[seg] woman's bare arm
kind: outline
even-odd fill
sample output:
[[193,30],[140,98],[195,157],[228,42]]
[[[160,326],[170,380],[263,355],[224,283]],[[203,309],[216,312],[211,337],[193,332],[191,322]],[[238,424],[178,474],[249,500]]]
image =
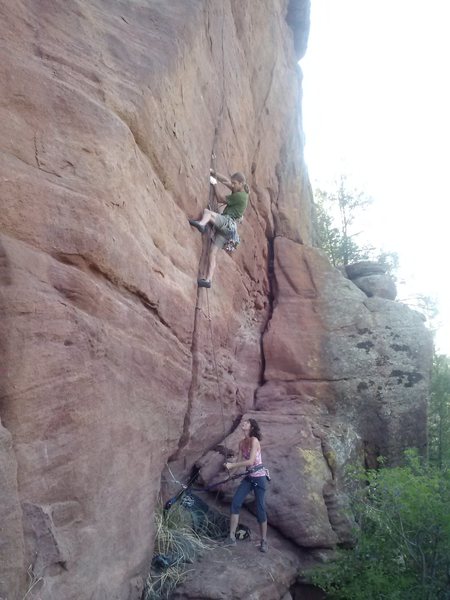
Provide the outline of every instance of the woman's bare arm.
[[238,462],[234,463],[225,463],[225,467],[229,470],[238,468],[243,467],[251,466],[254,462],[256,458],[256,455],[258,447],[258,441],[254,436],[251,439],[252,444],[251,449],[250,456],[248,460],[242,460],[242,452],[240,446],[239,458]]

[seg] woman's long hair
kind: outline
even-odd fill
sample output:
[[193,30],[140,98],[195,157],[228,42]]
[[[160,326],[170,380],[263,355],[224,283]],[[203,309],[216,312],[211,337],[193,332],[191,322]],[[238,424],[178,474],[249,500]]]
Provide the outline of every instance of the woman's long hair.
[[262,436],[259,425],[255,419],[250,418],[248,420],[250,424],[250,429],[249,436],[252,437],[256,437],[261,442]]

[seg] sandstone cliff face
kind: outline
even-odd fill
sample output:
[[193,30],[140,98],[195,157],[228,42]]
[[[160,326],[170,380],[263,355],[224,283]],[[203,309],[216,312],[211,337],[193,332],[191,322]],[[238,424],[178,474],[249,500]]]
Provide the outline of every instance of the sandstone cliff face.
[[[266,454],[277,475],[269,502],[270,521],[299,546],[327,548],[349,537],[349,525],[341,515],[343,466],[355,457],[372,461],[379,452],[397,460],[404,445],[425,443],[424,415],[431,345],[418,316],[392,301],[368,297],[336,271],[312,246],[311,194],[305,167],[300,119],[300,74],[295,62],[307,43],[308,1],[260,0],[256,4],[234,0],[82,2],[15,0],[0,4],[1,83],[0,340],[0,596],[15,600],[27,591],[27,567],[32,566],[40,596],[50,600],[138,599],[152,551],[152,519],[166,462],[180,477],[213,446],[228,436],[240,415],[256,410],[267,438]],[[219,171],[244,170],[253,190],[241,233],[243,242],[235,257],[221,256],[212,292],[197,289],[196,279],[207,250],[207,241],[191,230],[186,218],[196,216],[207,203],[212,151]],[[287,577],[268,597],[279,598],[290,583]]]

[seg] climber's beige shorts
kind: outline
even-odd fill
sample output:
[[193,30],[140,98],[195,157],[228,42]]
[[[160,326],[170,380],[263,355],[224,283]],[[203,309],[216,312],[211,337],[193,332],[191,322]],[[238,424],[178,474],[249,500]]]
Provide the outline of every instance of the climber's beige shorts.
[[228,239],[224,233],[228,231],[227,226],[231,218],[232,221],[232,217],[216,213],[216,215],[212,237],[212,243],[220,249],[222,250]]

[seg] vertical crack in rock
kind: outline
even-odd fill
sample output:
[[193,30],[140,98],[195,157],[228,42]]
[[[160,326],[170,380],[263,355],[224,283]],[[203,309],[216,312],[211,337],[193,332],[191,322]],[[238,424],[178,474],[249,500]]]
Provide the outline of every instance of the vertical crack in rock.
[[[276,290],[276,281],[274,271],[274,238],[270,238],[268,241],[268,281],[269,285],[268,296],[268,311],[264,327],[260,337],[261,368],[259,380],[259,386],[262,386],[265,382],[265,374],[266,362],[264,350],[264,337],[267,331],[272,318],[275,304]],[[255,401],[258,389],[257,387],[254,394],[254,399]]]
[[[204,311],[200,305],[200,300],[203,290],[198,287],[195,310],[191,349],[192,363],[192,374],[191,381],[188,393],[188,401],[184,418],[182,434],[181,434],[177,450],[169,457],[169,462],[176,460],[180,457],[181,452],[189,442],[190,434],[191,417],[193,402],[199,386],[200,357],[199,350],[199,313]],[[211,158],[217,154],[217,144],[221,130],[224,113],[226,105],[225,92],[225,50],[224,45],[225,9],[222,4],[221,33],[221,47],[222,81],[221,104],[217,118],[216,123],[211,154]],[[211,242],[208,234],[207,236],[206,243],[203,243],[201,256],[199,263],[198,275],[200,276],[207,265]],[[210,28],[209,9],[206,12],[206,34],[210,42],[211,53],[213,51],[213,46]],[[234,126],[230,111],[227,109],[231,125]]]
[[[4,295],[6,292],[6,287],[12,285],[12,278],[10,258],[0,238],[0,314],[6,315],[7,301],[6,297]],[[8,389],[6,385],[6,377],[8,366],[8,336],[5,335],[0,338],[0,355],[3,359],[3,363],[0,367],[0,430],[2,426],[2,407],[8,396]],[[7,329],[5,329],[5,333],[7,333]]]
[[[269,286],[268,297],[269,307],[266,322],[260,337],[261,367],[260,380],[259,385],[262,386],[265,381],[265,377],[266,361],[264,351],[264,337],[269,328],[270,324],[276,304],[277,292],[277,288],[275,272],[275,231],[273,235],[268,240],[268,282]],[[269,190],[270,198],[270,207],[272,214],[273,225],[275,230],[275,218],[274,205],[278,206],[278,200],[280,192],[280,178],[277,164],[276,173],[278,181],[278,187],[276,197],[272,189]],[[254,393],[254,403],[258,389],[257,387]],[[260,142],[258,143],[256,154],[259,152]]]
[[37,577],[41,577],[49,567],[53,567],[53,575],[57,572],[63,570],[67,570],[67,556],[60,544],[59,544],[55,526],[47,507],[27,502],[23,503],[24,524],[26,533],[34,550],[34,559],[32,565],[33,572]]
[[37,166],[40,170],[42,168],[40,162],[39,158],[39,154],[37,142],[37,133],[36,131],[33,138],[34,144],[35,159],[36,161]]
[[314,279],[313,271],[310,264],[305,255],[304,254],[303,260],[306,269],[308,273],[311,285],[314,291],[314,298],[317,298],[318,294],[317,286]]
[[315,437],[319,439],[325,464],[329,470],[331,477],[331,481],[323,486],[322,495],[326,509],[327,509],[328,519],[331,528],[338,536],[338,532],[334,526],[333,509],[336,505],[335,498],[336,492],[335,488],[336,478],[336,472],[335,474],[336,464],[334,458],[334,451],[326,440],[324,434],[313,430],[312,432]]
[[[225,85],[226,81],[225,72],[225,49],[224,45],[225,25],[225,8],[222,3],[221,26],[221,33],[220,37],[221,43],[220,49],[222,78],[221,85],[221,103],[216,123],[214,134],[211,156],[212,155],[218,152],[216,146],[219,138],[219,134],[221,127],[226,104],[225,95]],[[214,50],[213,40],[214,34],[211,33],[210,11],[209,7],[206,7],[206,36],[209,40],[212,57],[212,61],[214,62],[213,48]],[[215,6],[214,1],[211,5],[212,9]],[[230,113],[229,115],[231,124],[233,125]]]
[[268,100],[273,87],[273,86],[275,71],[277,64],[277,56],[276,56],[271,69],[270,79],[267,91],[260,109],[258,117],[258,122],[260,122],[264,109],[266,109]]
[[[39,157],[40,151],[39,152],[37,133],[36,131],[34,134],[33,140],[34,144],[34,153],[36,164],[39,170],[40,170],[48,174],[53,175],[61,179],[62,175],[52,170],[45,169],[43,164]],[[28,164],[28,163],[21,158],[16,156],[18,159]]]
[[355,525],[349,509],[348,498],[342,486],[342,476],[339,472],[343,465],[338,465],[337,451],[330,443],[327,437],[327,433],[319,427],[313,427],[312,432],[315,437],[320,441],[323,458],[331,476],[331,480],[325,482],[323,487],[322,494],[323,499],[327,512],[328,520],[330,527],[337,537],[339,543],[345,547],[351,547],[354,542],[354,535],[353,533]]
[[192,410],[193,400],[197,392],[199,383],[199,334],[198,330],[199,314],[202,310],[199,303],[201,288],[198,288],[194,319],[194,323],[191,346],[192,364],[192,375],[188,393],[188,401],[184,417],[183,428],[180,438],[177,450],[170,456],[168,462],[176,461],[180,456],[180,454],[187,444],[189,440],[190,434],[191,414]]

